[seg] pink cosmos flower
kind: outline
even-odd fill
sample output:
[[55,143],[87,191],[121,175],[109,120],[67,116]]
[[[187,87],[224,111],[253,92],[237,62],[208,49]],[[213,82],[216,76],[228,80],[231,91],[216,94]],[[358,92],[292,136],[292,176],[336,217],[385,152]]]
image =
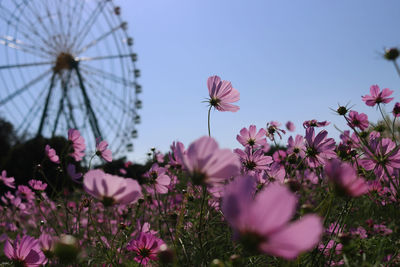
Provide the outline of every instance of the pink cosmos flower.
[[266,176],[265,178],[270,181],[276,181],[282,184],[284,183],[285,175],[286,175],[285,168],[281,165],[277,163],[273,163],[270,168],[270,169],[265,171]]
[[356,111],[352,110],[349,112],[348,119],[349,123],[348,123],[350,127],[354,128],[356,127],[363,131],[364,130],[368,128],[369,124],[368,117],[365,113],[360,113],[360,114]]
[[126,249],[135,253],[136,255],[134,259],[136,262],[140,263],[145,266],[147,265],[150,260],[158,260],[157,254],[158,254],[160,247],[165,242],[150,233],[146,233],[142,232],[139,237],[130,241]]
[[182,142],[176,141],[178,142],[173,142],[171,146],[170,145],[171,151],[169,154],[169,164],[170,164],[175,167],[179,168],[182,167],[183,163],[183,160],[179,155],[185,154],[185,148]]
[[254,151],[249,147],[246,147],[244,151],[240,149],[235,149],[234,152],[238,155],[240,160],[242,164],[243,170],[245,173],[253,171],[260,171],[268,169],[268,165],[272,163],[273,161],[271,156],[266,156],[262,150],[258,150]]
[[111,150],[107,149],[108,145],[107,141],[104,140],[100,142],[100,140],[98,137],[96,140],[96,154],[100,157],[102,157],[105,161],[110,162],[112,161],[112,154]]
[[335,184],[340,191],[345,193],[345,194],[353,197],[357,197],[364,194],[368,192],[368,185],[364,179],[357,176],[356,172],[353,167],[349,164],[341,161],[337,159],[332,160],[327,162],[325,166],[325,172],[329,179],[331,181]]
[[306,157],[305,156],[305,151],[306,149],[305,144],[304,137],[300,135],[296,135],[295,139],[293,141],[293,137],[291,135],[288,139],[287,152],[289,154],[295,153],[294,154],[298,155],[302,158]]
[[382,178],[384,175],[384,165],[389,173],[392,174],[394,169],[400,168],[400,152],[396,145],[392,140],[388,138],[384,138],[380,140],[379,138],[374,138],[370,140],[369,145],[373,152],[372,154],[369,150],[365,150],[365,158],[360,160],[360,164],[367,170],[374,170],[374,172],[378,178]]
[[288,121],[285,126],[286,126],[287,130],[291,132],[294,132],[296,128],[293,122],[289,121]]
[[209,100],[210,105],[214,107],[220,111],[229,111],[236,112],[240,108],[237,106],[229,103],[237,102],[240,98],[240,94],[237,90],[233,88],[231,82],[227,81],[221,81],[221,78],[218,76],[212,76],[208,78],[207,84],[209,92],[210,99]]
[[79,182],[79,178],[80,178],[84,175],[81,173],[77,173],[76,170],[76,166],[73,164],[68,164],[67,168],[67,172],[70,177],[73,181],[77,183]]
[[306,143],[306,156],[307,154],[306,160],[309,166],[313,168],[323,165],[326,160],[336,157],[335,148],[335,141],[331,138],[327,138],[328,132],[325,130],[319,132],[317,136],[315,136],[314,127],[306,128],[306,137],[305,135]]
[[38,180],[30,179],[32,180],[28,180],[30,181],[28,182],[32,189],[39,191],[43,191],[47,188],[47,184],[42,182],[43,181]]
[[58,155],[56,153],[55,149],[51,148],[50,145],[46,145],[45,148],[45,153],[46,155],[50,160],[51,161],[58,164],[60,163]]
[[242,128],[240,131],[240,135],[237,135],[236,140],[241,144],[246,147],[246,146],[250,146],[256,148],[261,147],[266,145],[266,140],[264,137],[266,133],[265,129],[261,128],[257,133],[256,126],[254,125],[250,125],[248,130],[247,128]]
[[393,116],[397,118],[398,117],[400,117],[400,104],[398,101],[397,104],[396,102],[392,111],[393,115]]
[[307,129],[307,128],[314,127],[324,127],[329,125],[330,123],[331,122],[324,121],[318,122],[317,120],[313,119],[311,120],[305,121],[304,120],[303,127]]
[[68,132],[68,140],[72,142],[73,151],[70,155],[76,160],[74,161],[81,161],[83,156],[85,155],[84,151],[86,147],[84,138],[83,138],[78,130],[74,129],[69,129]]
[[282,150],[278,150],[273,153],[272,157],[274,161],[275,162],[280,163],[285,161],[286,159],[287,154],[286,151]]
[[204,136],[191,143],[185,154],[181,151],[176,151],[179,153],[179,157],[183,160],[184,167],[191,177],[193,182],[196,184],[206,184],[210,186],[216,186],[225,183],[226,180],[238,174],[239,174],[240,164],[237,156],[229,149],[219,149],[217,142],[211,137]]
[[0,182],[1,180],[4,184],[5,185],[11,188],[15,188],[15,182],[14,184],[15,180],[14,177],[7,177],[7,173],[6,170],[3,170],[0,177]]
[[368,95],[362,96],[362,100],[369,106],[375,106],[376,104],[385,103],[385,104],[388,103],[394,99],[395,98],[391,98],[388,96],[392,95],[393,91],[387,88],[383,89],[380,93],[380,89],[378,85],[372,85],[370,88],[370,94],[372,95]]
[[42,233],[39,238],[39,244],[40,248],[44,253],[46,255],[51,254],[54,250],[56,242],[59,239],[56,237],[54,237],[46,233]]
[[6,257],[13,261],[16,266],[37,267],[46,264],[47,260],[45,256],[39,247],[38,240],[30,236],[25,235],[21,238],[17,237],[12,243],[8,238],[4,246],[4,253]]
[[315,215],[307,215],[298,220],[291,222],[290,220],[295,213],[296,205],[296,197],[284,186],[277,183],[272,183],[260,192],[253,198],[255,190],[255,179],[250,176],[243,176],[236,179],[228,186],[224,194],[222,205],[222,210],[225,217],[234,230],[235,237],[239,239],[247,249],[253,250],[288,259],[294,259],[302,252],[309,250],[316,246],[320,240],[321,235],[323,231],[323,227],[321,218]]
[[168,186],[171,182],[171,178],[166,174],[166,169],[162,167],[159,167],[157,163],[156,163],[154,164],[153,164],[149,171],[144,174],[143,176],[147,178],[148,185],[145,187],[147,192],[150,193],[154,193],[154,188],[156,192],[160,194],[164,194],[168,193]]
[[18,188],[17,192],[18,196],[19,196],[26,199],[26,200],[31,201],[35,199],[35,193],[28,187],[24,185],[19,185]]
[[83,183],[85,191],[94,197],[101,200],[105,206],[109,206],[115,204],[128,204],[136,202],[140,198],[142,197],[141,187],[137,181],[129,178],[125,178],[105,173],[101,169],[89,170],[84,176],[84,180]]

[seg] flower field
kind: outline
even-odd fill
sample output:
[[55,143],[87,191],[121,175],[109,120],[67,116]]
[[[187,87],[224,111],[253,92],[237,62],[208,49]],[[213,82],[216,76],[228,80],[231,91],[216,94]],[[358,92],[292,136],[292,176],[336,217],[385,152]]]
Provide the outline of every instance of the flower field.
[[[240,91],[218,76],[210,76],[207,81],[208,93],[208,136],[196,136],[190,144],[174,141],[168,153],[162,154],[154,149],[143,173],[139,175],[132,172],[133,164],[127,161],[120,167],[110,172],[102,165],[93,164],[94,158],[110,165],[114,160],[106,140],[96,139],[96,151],[92,156],[86,153],[85,141],[77,129],[70,129],[65,135],[68,140],[62,149],[56,149],[49,143],[42,147],[44,159],[40,165],[32,166],[33,175],[27,184],[20,184],[8,170],[2,170],[0,181],[1,198],[0,209],[0,266],[260,266],[400,266],[400,212],[400,129],[397,119],[400,115],[400,105],[392,96],[393,90],[372,85],[361,98],[372,112],[379,112],[383,116],[379,122],[369,122],[367,114],[360,113],[348,106],[338,106],[335,111],[347,124],[348,128],[341,130],[340,140],[334,140],[324,128],[330,122],[305,119],[301,135],[292,135],[296,127],[290,120],[284,125],[275,121],[267,122],[265,129],[247,124],[237,135],[238,149],[232,150],[221,147],[212,135],[212,109],[222,112],[237,112],[240,108],[235,104],[240,98]],[[284,146],[280,145],[284,137],[288,140]],[[89,164],[82,163],[86,157]]]

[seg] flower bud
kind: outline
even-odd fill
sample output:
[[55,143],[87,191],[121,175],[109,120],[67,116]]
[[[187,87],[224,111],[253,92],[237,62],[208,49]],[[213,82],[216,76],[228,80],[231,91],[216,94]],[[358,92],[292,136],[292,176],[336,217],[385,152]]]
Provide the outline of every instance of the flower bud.
[[396,48],[388,48],[390,49],[385,49],[384,58],[388,60],[392,60],[392,61],[396,60],[399,55],[399,50]]

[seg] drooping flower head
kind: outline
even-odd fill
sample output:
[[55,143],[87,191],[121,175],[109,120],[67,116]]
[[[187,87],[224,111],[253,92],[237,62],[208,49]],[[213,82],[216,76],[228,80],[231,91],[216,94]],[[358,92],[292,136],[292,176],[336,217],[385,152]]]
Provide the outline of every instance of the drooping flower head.
[[281,140],[282,138],[282,134],[286,134],[286,131],[280,128],[278,128],[282,125],[278,122],[276,121],[272,121],[268,123],[267,122],[266,131],[266,136],[272,141],[276,140],[275,139],[275,134],[277,134]]
[[331,123],[327,121],[320,121],[320,122],[315,119],[311,119],[313,120],[308,120],[303,122],[303,127],[307,129],[307,128],[314,127],[324,127],[329,125]]
[[108,142],[104,140],[102,142],[98,137],[96,140],[96,154],[100,157],[104,159],[105,161],[110,162],[112,161],[112,154],[111,150],[107,149],[108,145]]
[[368,95],[362,96],[362,100],[369,106],[374,106],[377,104],[384,103],[386,104],[390,102],[395,98],[391,97],[388,97],[392,95],[393,91],[387,88],[386,88],[381,91],[378,85],[372,85],[370,88],[370,94],[372,95]]
[[159,251],[160,247],[165,242],[158,238],[151,233],[150,232],[146,233],[142,231],[137,238],[130,241],[126,249],[135,253],[136,255],[134,259],[136,262],[140,263],[145,266],[147,265],[150,260],[154,260],[154,261],[158,260],[157,254]]
[[58,164],[60,163],[58,155],[56,153],[55,149],[51,148],[50,145],[46,145],[45,148],[45,153],[46,155],[49,159],[51,161]]
[[15,188],[15,182],[14,184],[15,180],[14,177],[7,177],[7,173],[6,170],[3,170],[0,177],[0,181],[5,185],[11,188]]
[[239,173],[240,163],[238,158],[230,149],[219,149],[217,142],[211,137],[204,136],[193,142],[188,148],[185,154],[178,155],[183,159],[184,168],[189,174],[195,184],[206,184],[210,186],[214,186],[222,184],[228,179],[238,174]]
[[85,155],[84,151],[86,147],[84,138],[83,138],[78,130],[74,129],[69,129],[68,132],[68,139],[72,144],[73,150],[74,151],[69,154],[77,161],[81,161],[83,156]]
[[392,111],[393,116],[397,118],[398,117],[400,117],[400,103],[398,102],[396,102]]
[[296,197],[284,186],[277,183],[272,183],[253,197],[255,190],[255,178],[250,176],[243,176],[235,179],[227,188],[224,194],[222,205],[222,210],[226,219],[232,227],[236,238],[240,240],[247,249],[285,258],[290,259],[296,258],[300,253],[311,249],[318,244],[323,231],[323,227],[321,218],[315,215],[307,215],[296,221],[290,222],[295,212],[296,206]]
[[237,102],[240,98],[240,94],[237,90],[233,88],[231,82],[227,81],[221,81],[221,78],[218,76],[212,76],[208,78],[207,84],[209,92],[210,99],[209,100],[209,104],[215,108],[220,111],[229,111],[236,112],[240,108],[237,106],[230,103]]
[[364,194],[368,192],[368,186],[366,182],[363,178],[358,177],[354,168],[349,164],[341,161],[337,159],[334,159],[327,162],[324,169],[326,174],[331,182],[335,183],[334,184],[340,192],[344,192],[345,194],[353,197],[357,197]]
[[17,237],[13,242],[7,239],[4,248],[4,253],[6,257],[13,261],[14,265],[17,266],[32,267],[36,267],[46,264],[47,260],[45,256],[41,250],[39,245],[38,240],[30,236],[25,235],[21,238]]
[[140,198],[142,197],[141,187],[137,181],[129,178],[125,178],[105,173],[102,170],[97,169],[88,171],[84,176],[84,180],[83,183],[85,191],[94,197],[102,201],[105,206],[109,206],[115,204],[128,204],[136,202]]

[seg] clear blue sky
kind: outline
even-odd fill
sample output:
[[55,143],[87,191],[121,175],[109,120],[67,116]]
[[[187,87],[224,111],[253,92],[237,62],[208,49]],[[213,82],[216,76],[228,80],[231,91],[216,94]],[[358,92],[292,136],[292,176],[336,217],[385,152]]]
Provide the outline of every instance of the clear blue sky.
[[295,123],[298,133],[303,134],[302,121],[309,119],[327,120],[333,123],[328,129],[332,137],[337,137],[338,133],[332,125],[345,126],[342,119],[333,113],[329,108],[336,108],[338,103],[345,104],[350,101],[356,110],[367,113],[372,120],[378,118],[375,109],[364,106],[360,96],[369,93],[369,87],[373,84],[394,89],[398,99],[400,80],[396,75],[393,65],[382,58],[383,48],[399,45],[400,1],[319,1],[267,1],[211,0],[195,1],[177,0],[139,1],[116,1],[122,7],[122,16],[129,22],[129,31],[135,39],[135,49],[139,56],[138,65],[142,72],[141,82],[144,92],[141,96],[144,106],[141,112],[143,121],[139,128],[139,137],[135,143],[135,153],[131,156],[136,160],[142,160],[151,146],[166,152],[173,140],[180,140],[186,145],[200,136],[207,134],[207,104],[200,102],[208,96],[206,81],[209,76],[216,74],[229,81],[240,91],[241,98],[238,104],[241,110],[236,113],[213,111],[212,116],[212,134],[222,147],[239,147],[235,137],[241,128],[253,124],[264,128],[267,122],[274,120],[284,123],[289,119]]

